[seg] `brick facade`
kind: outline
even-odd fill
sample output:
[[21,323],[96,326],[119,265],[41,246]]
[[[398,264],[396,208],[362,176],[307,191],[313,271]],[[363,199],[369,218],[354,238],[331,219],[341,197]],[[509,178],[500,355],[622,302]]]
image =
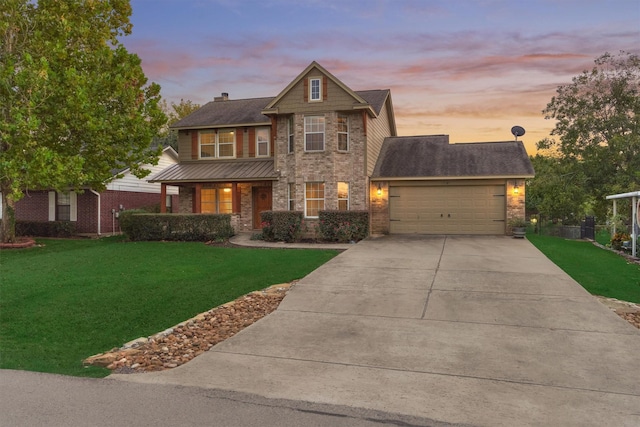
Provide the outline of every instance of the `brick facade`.
[[[124,209],[154,208],[160,205],[160,194],[120,191],[106,190],[100,194],[100,234],[110,234],[120,232],[118,221],[114,212],[120,212],[120,205]],[[49,220],[49,191],[34,191],[27,194],[16,203],[16,219],[24,221],[36,221],[45,222]],[[77,195],[76,213],[77,211],[76,231],[80,234],[98,234],[98,196],[89,190]],[[172,205],[177,207],[178,195],[172,195]]]

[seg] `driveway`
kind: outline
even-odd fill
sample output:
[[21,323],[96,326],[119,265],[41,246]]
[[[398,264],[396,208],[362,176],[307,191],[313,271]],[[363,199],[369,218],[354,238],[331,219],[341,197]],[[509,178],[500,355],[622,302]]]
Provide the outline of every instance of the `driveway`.
[[172,370],[155,373],[109,376],[125,381],[192,386],[252,393],[269,398],[300,400],[324,404],[336,404],[427,418],[444,422],[477,425],[560,425],[565,426],[640,425],[640,332],[606,308],[526,240],[505,237],[439,236],[387,236],[361,242],[302,279],[288,294],[275,312],[185,365]]

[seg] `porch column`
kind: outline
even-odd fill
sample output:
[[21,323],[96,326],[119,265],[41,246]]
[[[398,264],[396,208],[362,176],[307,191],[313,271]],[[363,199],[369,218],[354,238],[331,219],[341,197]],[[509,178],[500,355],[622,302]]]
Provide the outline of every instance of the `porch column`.
[[166,198],[167,192],[166,185],[165,183],[161,183],[161,192],[160,194],[161,198],[160,209],[160,213],[166,213],[167,208],[166,203]]
[[195,188],[193,200],[193,207],[192,212],[195,213],[201,213],[201,194],[202,184],[200,183],[195,183]]
[[238,186],[236,182],[235,182],[233,183],[232,184],[232,213],[240,213],[241,211],[241,195],[238,190]]
[[614,220],[612,223],[612,236],[616,234],[616,221],[615,221],[617,213],[617,206],[616,199],[613,199],[613,214]]

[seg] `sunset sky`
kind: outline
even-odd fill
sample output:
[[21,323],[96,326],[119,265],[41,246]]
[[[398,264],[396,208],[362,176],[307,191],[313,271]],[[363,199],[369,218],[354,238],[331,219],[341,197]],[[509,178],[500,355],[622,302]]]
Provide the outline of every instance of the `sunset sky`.
[[511,127],[518,124],[527,130],[523,140],[530,154],[535,151],[535,143],[548,135],[555,124],[541,113],[559,85],[571,82],[571,78],[592,67],[594,59],[606,52],[617,53],[621,50],[640,54],[640,0],[246,0],[132,0],[133,34],[123,39],[125,46],[140,56],[147,78],[162,85],[162,96],[169,102],[178,102],[181,98],[202,104],[227,91],[232,99],[275,96],[314,59],[353,90],[391,89],[399,135],[449,134],[451,142],[512,141]]

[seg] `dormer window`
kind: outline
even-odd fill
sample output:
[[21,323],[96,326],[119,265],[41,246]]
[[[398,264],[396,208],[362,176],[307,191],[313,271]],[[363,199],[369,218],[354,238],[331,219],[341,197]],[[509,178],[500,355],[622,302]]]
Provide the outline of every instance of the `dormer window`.
[[322,101],[322,96],[321,98],[322,90],[322,80],[319,78],[312,78],[310,79],[309,90],[309,100],[312,101]]

